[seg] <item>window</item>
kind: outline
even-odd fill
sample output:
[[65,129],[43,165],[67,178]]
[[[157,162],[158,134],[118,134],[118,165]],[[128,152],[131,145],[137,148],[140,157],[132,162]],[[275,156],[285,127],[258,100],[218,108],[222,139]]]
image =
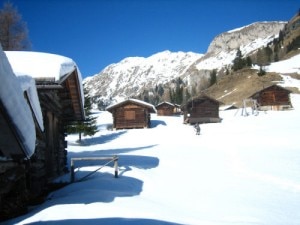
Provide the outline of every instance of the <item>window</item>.
[[125,119],[128,120],[134,120],[135,118],[135,111],[126,111],[124,112],[125,116]]

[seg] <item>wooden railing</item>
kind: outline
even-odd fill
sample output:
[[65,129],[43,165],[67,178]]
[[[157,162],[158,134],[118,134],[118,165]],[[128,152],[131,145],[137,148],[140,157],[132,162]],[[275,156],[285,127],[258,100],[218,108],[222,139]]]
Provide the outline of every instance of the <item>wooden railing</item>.
[[98,171],[102,168],[108,165],[109,163],[114,162],[114,177],[117,178],[118,178],[118,157],[116,156],[112,156],[110,157],[89,157],[75,158],[71,158],[71,177],[70,179],[72,184],[75,180],[75,171],[74,173],[75,167],[75,161],[107,161],[107,162],[94,171],[90,172],[90,173],[76,181],[81,181],[90,176]]

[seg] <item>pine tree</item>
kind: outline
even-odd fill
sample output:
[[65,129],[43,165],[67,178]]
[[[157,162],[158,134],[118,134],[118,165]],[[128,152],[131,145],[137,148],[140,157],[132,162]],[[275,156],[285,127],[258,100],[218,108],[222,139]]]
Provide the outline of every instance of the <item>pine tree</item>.
[[247,56],[246,60],[246,64],[249,68],[250,67],[252,66],[252,61],[251,57]]
[[211,86],[217,82],[217,72],[215,69],[211,71],[210,74],[210,86]]
[[0,42],[2,46],[3,50],[29,50],[31,45],[28,36],[28,32],[26,23],[23,21],[21,16],[18,12],[16,8],[14,8],[12,4],[9,2],[4,3],[2,10],[1,8],[0,11]]
[[235,59],[233,61],[233,67],[232,67],[234,71],[236,71],[242,69],[245,65],[246,64],[244,59],[243,58],[242,54],[240,49],[238,47]]
[[82,134],[85,136],[93,136],[98,130],[96,123],[96,117],[92,116],[91,109],[92,111],[92,104],[90,96],[88,94],[86,89],[84,89],[84,96],[85,104],[84,108],[85,114],[85,120],[83,121],[78,121],[68,126],[68,133],[78,133],[79,135],[79,140],[77,141],[81,142],[82,140]]

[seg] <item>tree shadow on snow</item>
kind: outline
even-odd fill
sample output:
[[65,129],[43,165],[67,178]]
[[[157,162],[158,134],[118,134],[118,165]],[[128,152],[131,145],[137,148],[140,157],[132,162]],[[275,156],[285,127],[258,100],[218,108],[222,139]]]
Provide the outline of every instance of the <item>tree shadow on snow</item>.
[[135,218],[97,218],[93,219],[78,219],[49,221],[42,221],[30,223],[27,225],[46,225],[44,224],[50,225],[54,224],[67,225],[80,225],[84,224],[95,225],[103,224],[108,225],[121,225],[119,224],[126,225],[182,225],[182,224],[171,222],[164,221],[160,220],[151,219]]
[[109,142],[114,140],[115,139],[119,138],[119,137],[127,132],[127,131],[122,130],[124,131],[118,131],[108,134],[98,136],[83,138],[81,142],[82,143],[76,143],[68,142],[68,145],[72,146],[73,145],[78,146],[76,145],[84,146],[88,146],[97,144],[101,144]]

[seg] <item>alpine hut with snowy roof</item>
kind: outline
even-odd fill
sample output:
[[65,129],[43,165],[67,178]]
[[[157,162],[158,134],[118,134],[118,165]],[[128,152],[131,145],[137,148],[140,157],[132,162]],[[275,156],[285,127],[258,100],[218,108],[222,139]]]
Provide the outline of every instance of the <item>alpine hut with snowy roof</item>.
[[[11,141],[11,145],[20,145],[19,149],[14,147],[1,146],[2,157],[1,168],[1,177],[8,182],[5,190],[0,190],[3,195],[1,198],[0,216],[7,217],[16,215],[19,211],[21,207],[26,207],[26,199],[34,198],[40,195],[47,188],[50,180],[65,172],[67,168],[67,156],[65,136],[66,136],[65,129],[68,124],[73,121],[79,121],[84,119],[84,97],[81,79],[81,75],[76,64],[70,58],[52,54],[35,52],[9,51],[1,54],[2,58],[6,58],[10,72],[7,68],[2,75],[13,77],[14,80],[18,78],[21,88],[21,97],[13,94],[8,99],[16,98],[14,106],[19,113],[14,113],[13,109],[5,108],[13,122],[13,126],[20,126],[21,128],[15,129],[16,141]],[[9,198],[10,204],[5,204],[5,195],[14,196]],[[1,90],[9,91],[9,85],[1,83],[1,86],[6,85]],[[2,166],[9,161],[10,168]],[[1,141],[6,136],[1,132]],[[14,84],[12,88],[17,89],[18,84]],[[16,103],[25,101],[27,105],[22,104]],[[14,177],[14,179],[6,179],[7,176]],[[26,109],[17,109],[20,106]],[[27,116],[28,118],[21,118],[21,116]],[[25,113],[30,109],[30,113]],[[6,94],[1,100],[5,99]]]
[[174,114],[175,105],[169,102],[163,102],[156,105],[157,115],[162,116],[170,116]]
[[113,119],[113,129],[120,129],[141,128],[149,128],[151,125],[151,113],[156,113],[156,109],[153,105],[143,101],[131,98],[112,105],[105,109],[111,113],[112,113]]
[[203,94],[199,96],[194,98],[193,98],[183,105],[181,107],[184,117],[184,123],[194,124],[197,123],[212,123],[219,122],[222,120],[219,116],[219,108],[220,102],[206,95]]
[[269,86],[260,90],[253,94],[250,98],[255,99],[260,110],[283,110],[292,108],[292,105],[290,99],[290,95],[291,91],[275,84],[270,86]]

